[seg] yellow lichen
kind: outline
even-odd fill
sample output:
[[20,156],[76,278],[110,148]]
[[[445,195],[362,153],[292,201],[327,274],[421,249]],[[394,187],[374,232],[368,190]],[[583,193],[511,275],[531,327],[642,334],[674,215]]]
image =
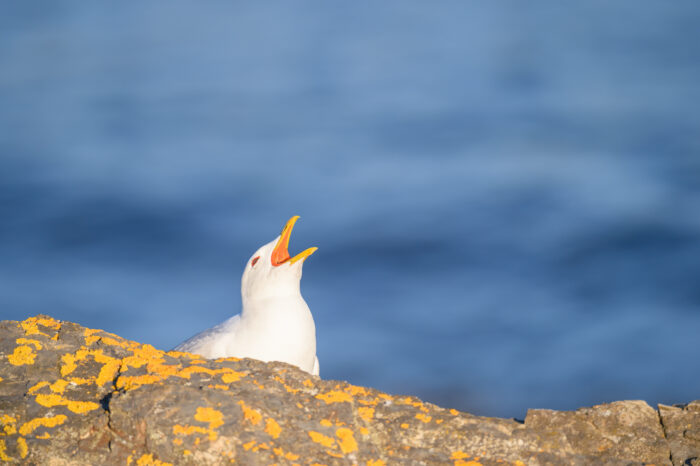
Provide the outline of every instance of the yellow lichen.
[[73,401],[67,400],[66,407],[71,411],[78,414],[83,414],[87,412],[95,410],[99,408],[99,404],[94,402]]
[[172,463],[164,462],[157,459],[154,459],[153,454],[144,454],[137,460],[136,465],[139,466],[172,466]]
[[45,381],[41,381],[29,388],[27,392],[28,394],[32,394],[42,388],[42,387],[50,385],[49,382]]
[[323,434],[319,432],[313,431],[309,431],[308,434],[311,439],[315,442],[320,444],[328,448],[333,447],[335,443],[334,439]]
[[361,395],[367,395],[369,394],[366,388],[365,387],[350,385],[345,388],[345,391],[354,396]]
[[372,460],[371,459],[367,461],[367,466],[386,466],[386,464],[382,459]]
[[450,409],[449,412],[454,416],[458,415],[459,413],[460,412],[455,409]]
[[247,374],[242,372],[238,372],[231,370],[221,375],[222,382],[226,383],[230,383],[238,381]]
[[29,345],[33,345],[34,346],[36,350],[41,350],[42,346],[41,342],[38,341],[33,339],[23,338],[17,338],[16,341],[17,344]]
[[361,427],[360,429],[360,433],[363,435],[367,435],[369,434],[369,430],[365,427]]
[[290,386],[286,384],[282,378],[276,375],[274,378],[278,382],[283,385],[283,386],[287,392],[295,394],[301,390],[297,389]]
[[265,432],[275,439],[279,438],[282,429],[279,425],[275,420],[271,418],[267,418],[266,421]]
[[482,466],[481,462],[475,461],[479,459],[474,457],[474,460],[466,461],[464,460],[470,456],[472,456],[460,451],[454,451],[451,456],[450,459],[454,461],[454,466]]
[[6,445],[4,439],[0,439],[0,459],[4,462],[8,462],[13,461],[14,458],[11,457],[7,455],[6,450]]
[[358,445],[354,437],[354,433],[351,429],[342,427],[336,430],[336,434],[339,439],[338,443],[343,453],[346,454],[357,450]]
[[49,433],[47,432],[44,433],[40,435],[37,435],[33,438],[40,439],[49,439],[51,437]]
[[421,413],[419,413],[415,415],[415,418],[420,420],[424,423],[428,423],[431,421],[432,417]]
[[13,354],[8,355],[8,361],[12,364],[17,366],[22,365],[29,364],[33,364],[35,360],[36,354],[31,346],[22,345],[15,347]]
[[51,393],[53,394],[36,394],[36,402],[42,406],[49,407],[64,405],[71,411],[78,414],[82,414],[99,408],[99,404],[94,402],[84,401],[75,401],[66,399],[59,395]]
[[320,422],[321,425],[327,427],[329,427],[333,425],[331,421],[327,419],[322,419]]
[[251,450],[251,448],[253,452],[256,452],[261,449],[268,450],[270,449],[270,445],[269,447],[266,443],[261,443],[257,445],[256,446],[256,441],[251,441],[243,445],[243,448],[247,451]]
[[57,415],[52,417],[44,417],[32,419],[32,420],[25,423],[20,427],[19,432],[22,436],[27,436],[39,427],[47,427],[51,428],[64,423],[68,418],[64,415]]
[[143,385],[152,384],[160,381],[164,379],[158,375],[148,374],[137,376],[122,376],[117,379],[116,386],[119,389],[127,390],[132,390],[137,388]]
[[316,398],[323,400],[327,404],[343,402],[351,402],[353,399],[351,395],[345,392],[333,390],[323,394],[316,395]]
[[51,328],[55,330],[60,330],[61,323],[51,318],[30,317],[24,321],[20,322],[20,326],[22,327],[26,335],[41,335],[48,336],[46,333],[42,332],[38,329],[38,325],[41,325],[45,327]]
[[25,459],[28,453],[28,447],[26,441],[23,437],[19,437],[17,440],[17,449],[19,453],[21,458]]
[[279,447],[275,447],[277,448],[273,448],[273,451],[277,456],[282,457],[288,460],[293,461],[297,460],[300,456],[301,455],[294,454],[290,452],[285,453],[283,449]]
[[77,368],[76,361],[76,355],[68,353],[61,356],[62,365],[60,370],[62,378],[66,376],[73,372]]
[[239,403],[242,409],[245,419],[249,421],[254,425],[257,425],[262,419],[262,415],[256,410],[247,406],[243,400],[240,400]]
[[3,426],[3,430],[5,435],[11,435],[17,433],[16,424],[17,420],[15,417],[5,414],[0,415],[0,422]]
[[111,337],[101,337],[101,339],[102,343],[113,346],[126,347],[127,345],[123,342]]
[[256,443],[256,441],[250,441],[250,442],[243,444],[243,448],[247,451],[251,449]]
[[[198,433],[207,435],[210,441],[215,441],[218,437],[218,433],[213,430],[209,429],[199,426],[190,426],[192,425],[185,426],[177,424],[173,426],[173,433],[177,435],[190,435],[194,433]],[[194,443],[198,444],[200,439],[198,437]]]
[[54,394],[37,394],[36,397],[36,402],[41,405],[47,407],[52,407],[64,404],[64,399],[60,395]]
[[215,429],[219,427],[224,424],[223,418],[223,414],[219,411],[212,408],[206,407],[197,407],[196,413],[194,417],[197,421],[204,422],[208,423],[210,429]]
[[265,387],[256,380],[251,381],[260,389],[264,389]]
[[375,409],[370,407],[358,407],[358,412],[361,418],[365,420],[366,422],[370,422],[373,418],[374,416]]
[[409,426],[409,424],[407,423],[403,423],[399,426],[403,429],[407,429]]
[[69,384],[69,382],[65,380],[61,379],[58,380],[52,384],[50,384],[50,387],[51,391],[57,393],[62,394],[65,390],[65,389]]

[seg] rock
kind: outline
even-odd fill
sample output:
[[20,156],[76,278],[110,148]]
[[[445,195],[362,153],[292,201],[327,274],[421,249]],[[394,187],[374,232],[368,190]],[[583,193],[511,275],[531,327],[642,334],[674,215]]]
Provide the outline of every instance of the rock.
[[695,401],[685,405],[679,405],[671,406],[659,405],[659,411],[662,424],[665,430],[666,436],[670,445],[671,453],[671,459],[674,466],[687,465],[700,465],[700,401]]
[[60,465],[108,464],[160,465],[171,464],[360,464],[364,465],[415,464],[493,465],[498,464],[672,464],[689,464],[700,450],[700,401],[681,407],[661,407],[661,416],[643,401],[624,401],[566,412],[531,410],[523,423],[514,420],[479,417],[426,403],[411,396],[396,396],[338,381],[321,380],[286,364],[231,358],[207,361],[194,354],[163,351],[104,332],[38,315],[21,322],[0,321],[0,460],[12,463]]

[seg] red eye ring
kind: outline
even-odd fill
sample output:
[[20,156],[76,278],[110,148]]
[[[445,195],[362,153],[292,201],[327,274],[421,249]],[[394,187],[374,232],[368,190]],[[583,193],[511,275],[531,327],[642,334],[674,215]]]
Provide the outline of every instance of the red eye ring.
[[260,258],[260,256],[256,256],[256,257],[252,259],[251,264],[251,266],[255,266],[258,261]]

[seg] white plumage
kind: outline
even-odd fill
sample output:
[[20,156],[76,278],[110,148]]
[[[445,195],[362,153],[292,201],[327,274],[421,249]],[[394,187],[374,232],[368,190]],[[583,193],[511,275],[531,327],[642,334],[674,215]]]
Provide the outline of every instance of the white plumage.
[[300,286],[303,263],[317,248],[310,248],[291,258],[287,250],[291,231],[299,216],[294,216],[287,223],[279,236],[256,251],[247,263],[241,280],[242,312],[219,324],[194,336],[177,346],[174,350],[199,354],[207,358],[231,357],[252,358],[264,361],[280,361],[295,365],[307,372],[319,375],[319,365],[316,352],[315,324],[309,308],[301,295]]

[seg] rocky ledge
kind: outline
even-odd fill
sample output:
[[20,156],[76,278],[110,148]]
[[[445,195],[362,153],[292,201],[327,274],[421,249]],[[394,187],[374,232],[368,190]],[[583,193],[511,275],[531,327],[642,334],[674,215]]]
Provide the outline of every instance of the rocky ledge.
[[205,360],[194,354],[161,351],[108,333],[39,315],[20,322],[0,321],[0,460],[11,463],[61,465],[109,464],[159,465],[170,464],[356,464],[360,465],[421,464],[487,465],[498,464],[696,464],[700,455],[700,400],[681,406],[659,406],[658,411],[641,401],[622,401],[569,412],[530,410],[524,422],[475,416],[423,402],[415,397],[392,395],[338,381],[321,380],[286,364],[233,359]]

